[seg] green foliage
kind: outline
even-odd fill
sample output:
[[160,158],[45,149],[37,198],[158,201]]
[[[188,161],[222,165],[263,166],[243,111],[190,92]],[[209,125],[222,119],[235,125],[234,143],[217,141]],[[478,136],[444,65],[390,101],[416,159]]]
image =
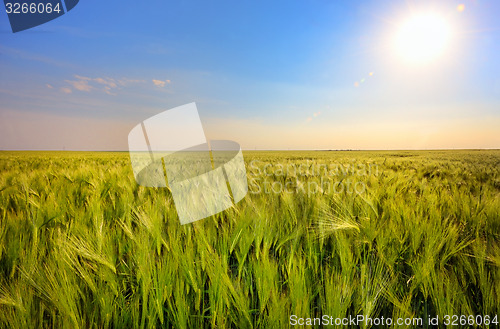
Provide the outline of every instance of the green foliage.
[[[249,174],[250,192],[244,200],[225,212],[191,224],[180,226],[169,189],[139,187],[135,182],[129,163],[128,153],[66,152],[0,152],[0,328],[148,328],[163,327],[186,328],[283,328],[289,326],[290,315],[314,318],[327,314],[335,318],[361,314],[372,317],[423,317],[451,314],[499,314],[500,299],[500,151],[383,151],[377,152],[248,152],[244,154]],[[322,183],[322,178],[328,178],[331,185]]]

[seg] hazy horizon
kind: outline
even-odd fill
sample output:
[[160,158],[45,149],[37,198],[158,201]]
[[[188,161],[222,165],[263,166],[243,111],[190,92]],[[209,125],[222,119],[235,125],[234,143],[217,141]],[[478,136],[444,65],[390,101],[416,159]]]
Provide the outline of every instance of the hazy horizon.
[[[242,151],[247,152],[255,151],[258,152],[306,152],[310,151],[315,152],[379,152],[392,151],[396,152],[400,151],[405,152],[434,151],[500,151],[500,148],[475,148],[465,149],[457,148],[453,149],[449,148],[447,149],[242,149]],[[105,153],[108,152],[112,153],[113,152],[121,153],[125,152],[129,153],[129,150],[85,150],[63,149],[0,149],[0,152],[83,152],[101,152]]]

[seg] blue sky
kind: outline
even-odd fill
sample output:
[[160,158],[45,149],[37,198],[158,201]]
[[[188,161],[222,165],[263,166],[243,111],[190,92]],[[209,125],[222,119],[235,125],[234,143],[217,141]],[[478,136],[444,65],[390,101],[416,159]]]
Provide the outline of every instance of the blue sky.
[[[409,149],[432,148],[500,148],[500,21],[500,3],[494,0],[428,1],[339,1],[313,0],[285,1],[150,1],[146,3],[82,0],[71,12],[44,25],[18,33],[12,33],[4,9],[0,15],[0,149],[39,149],[126,150],[128,131],[140,121],[170,108],[195,101],[203,120],[207,137],[236,140],[246,149]],[[446,20],[451,32],[450,43],[440,56],[425,64],[409,64],[397,56],[392,40],[402,22],[422,12],[433,12]]]

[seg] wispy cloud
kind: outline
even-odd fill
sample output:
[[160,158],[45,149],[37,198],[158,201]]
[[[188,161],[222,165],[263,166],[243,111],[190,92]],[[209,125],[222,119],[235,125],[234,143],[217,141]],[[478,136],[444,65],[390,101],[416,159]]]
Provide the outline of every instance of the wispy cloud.
[[106,89],[106,87],[110,88],[117,88],[117,84],[114,79],[108,78],[96,78],[92,80],[96,82],[99,84],[107,86],[104,88]]
[[60,91],[66,94],[70,94],[72,93],[72,89],[71,89],[67,87],[62,87],[61,86]]
[[[124,78],[118,79],[107,77],[98,77],[94,78],[85,76],[78,75],[74,75],[75,80],[63,80],[70,86],[65,86],[59,89],[65,93],[70,93],[74,90],[83,91],[83,92],[100,91],[113,96],[117,95],[116,91],[124,87],[134,84],[144,83],[145,80],[134,79]],[[168,84],[171,81],[167,80]]]
[[105,86],[104,88],[104,92],[109,95],[114,96],[118,95],[117,94],[112,92],[112,87],[108,86]]
[[[75,80],[66,80],[64,81],[71,85],[74,89],[81,91],[89,92],[94,88],[90,85],[89,84],[89,80],[85,79],[78,79],[80,80],[73,81]],[[74,76],[78,78],[78,76]]]
[[78,75],[75,75],[73,76],[79,80],[84,80],[88,81],[92,80],[91,78]]
[[119,85],[124,87],[131,84],[138,84],[147,82],[144,80],[137,79],[122,78],[120,79],[116,80]]
[[162,88],[166,86],[166,84],[170,84],[172,82],[169,80],[159,80],[153,79],[152,82],[153,82],[155,86],[160,87]]

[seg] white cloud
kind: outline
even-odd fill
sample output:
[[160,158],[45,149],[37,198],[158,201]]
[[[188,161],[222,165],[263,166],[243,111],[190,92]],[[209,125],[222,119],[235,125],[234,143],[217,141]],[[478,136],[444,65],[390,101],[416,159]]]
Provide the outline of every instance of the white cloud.
[[75,78],[79,80],[87,80],[87,81],[91,80],[91,78],[77,75],[74,75]]
[[89,80],[83,79],[75,81],[71,80],[66,80],[64,81],[71,85],[74,89],[81,91],[89,92],[94,88],[90,85],[89,84]]
[[117,79],[117,83],[121,86],[126,86],[132,84],[136,84],[143,83],[147,82],[145,80],[133,79],[123,78],[118,80]]
[[[126,78],[116,79],[108,77],[94,77],[96,78],[86,76],[74,75],[75,80],[63,80],[71,86],[64,86],[59,89],[66,93],[70,93],[74,90],[82,91],[87,92],[96,91],[100,91],[113,96],[117,95],[116,91],[117,91],[129,85],[134,84],[145,83],[145,80],[133,79]],[[168,83],[170,83],[170,80],[161,81],[159,80],[152,80],[157,86],[164,87]],[[46,86],[50,89],[49,85]]]
[[109,95],[114,96],[118,95],[117,94],[110,91],[113,89],[109,86],[105,86],[104,88],[104,92]]
[[161,87],[165,87],[166,83],[167,82],[160,80],[156,80],[154,79],[152,80],[155,86]]
[[110,78],[96,78],[92,80],[98,83],[106,86],[112,88],[117,88],[117,85],[114,79]]
[[153,79],[152,82],[153,82],[155,86],[162,87],[162,88],[166,86],[166,84],[170,84],[171,82],[171,80],[159,80]]

